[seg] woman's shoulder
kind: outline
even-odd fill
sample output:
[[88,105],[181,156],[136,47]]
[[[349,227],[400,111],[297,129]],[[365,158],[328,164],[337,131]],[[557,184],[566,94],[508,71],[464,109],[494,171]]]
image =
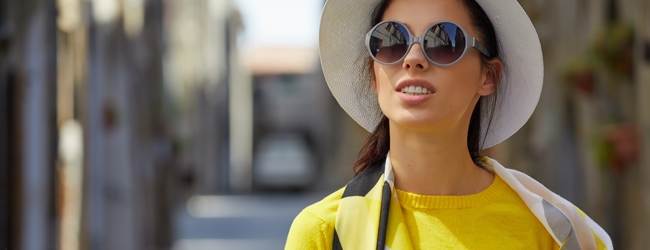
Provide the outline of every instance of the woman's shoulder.
[[332,193],[327,196],[321,200],[315,203],[310,205],[302,210],[300,214],[296,218],[296,220],[302,217],[314,217],[320,220],[326,224],[333,226],[336,219],[336,215],[339,203],[345,188],[345,186]]
[[285,249],[331,249],[331,243],[333,239],[333,233],[336,219],[336,215],[341,197],[345,189],[345,186],[327,196],[321,200],[305,208],[297,215],[292,224],[287,239]]

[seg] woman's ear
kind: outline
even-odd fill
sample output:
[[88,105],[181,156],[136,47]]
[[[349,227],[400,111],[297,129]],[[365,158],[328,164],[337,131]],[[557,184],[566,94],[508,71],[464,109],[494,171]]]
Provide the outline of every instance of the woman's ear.
[[373,91],[377,93],[376,78],[374,71],[374,62],[371,58],[369,61],[369,69],[371,77],[371,85],[373,89]]
[[477,93],[482,96],[486,96],[490,94],[495,91],[499,82],[501,76],[502,70],[502,64],[499,58],[494,58],[487,61],[487,64],[483,68],[483,80],[480,85]]

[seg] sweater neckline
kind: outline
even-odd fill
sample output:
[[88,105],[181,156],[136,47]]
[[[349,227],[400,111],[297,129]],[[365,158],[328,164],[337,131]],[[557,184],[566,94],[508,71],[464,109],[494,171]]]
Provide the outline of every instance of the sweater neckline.
[[503,193],[507,190],[508,186],[496,173],[495,178],[490,186],[484,190],[476,194],[459,196],[446,196],[424,195],[412,193],[395,188],[397,197],[401,206],[417,209],[460,209],[484,206],[494,202],[498,195]]

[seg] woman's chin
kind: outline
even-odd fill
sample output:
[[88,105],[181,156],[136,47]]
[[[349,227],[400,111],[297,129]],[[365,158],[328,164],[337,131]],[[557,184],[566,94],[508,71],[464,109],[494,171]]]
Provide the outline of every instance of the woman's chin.
[[406,115],[404,116],[398,117],[395,119],[390,119],[394,125],[405,128],[413,130],[433,130],[439,122],[436,122],[436,119],[432,117],[417,117]]

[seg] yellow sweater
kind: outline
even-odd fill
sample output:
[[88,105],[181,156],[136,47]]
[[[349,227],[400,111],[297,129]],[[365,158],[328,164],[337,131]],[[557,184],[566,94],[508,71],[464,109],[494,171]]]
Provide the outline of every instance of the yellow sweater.
[[[488,188],[477,194],[464,196],[431,196],[414,194],[397,189],[396,190],[414,249],[559,249],[558,245],[540,222],[531,212],[515,191],[510,188],[502,179],[495,175],[494,181]],[[285,249],[332,249],[333,233],[338,205],[345,188],[341,188],[322,200],[306,208],[295,218],[289,233]]]

